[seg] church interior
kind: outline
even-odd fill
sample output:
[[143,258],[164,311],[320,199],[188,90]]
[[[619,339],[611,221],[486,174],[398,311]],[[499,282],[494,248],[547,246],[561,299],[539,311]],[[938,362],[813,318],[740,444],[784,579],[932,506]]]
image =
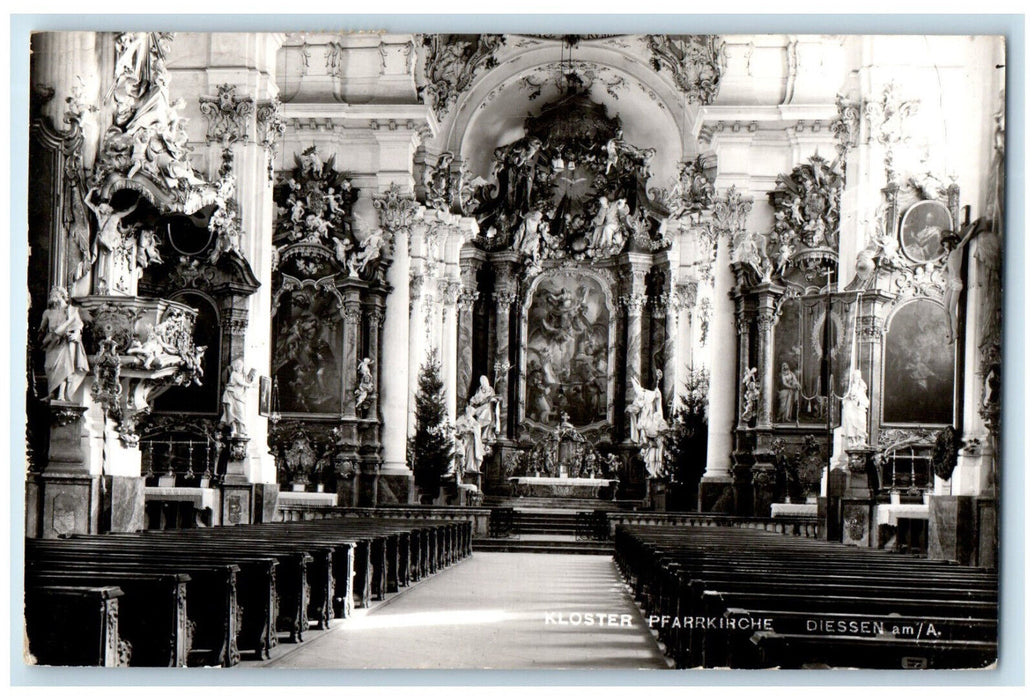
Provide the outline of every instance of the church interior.
[[[393,608],[403,610],[467,575],[490,582],[512,567],[545,577],[507,583],[567,591],[567,575],[610,576],[627,591],[618,599],[603,586],[581,610],[602,611],[590,640],[627,632],[642,646],[627,658],[559,651],[559,667],[987,667],[996,661],[1006,44],[997,36],[41,32],[31,36],[25,498],[27,646],[39,664],[108,666],[287,665],[298,668],[422,663],[406,653],[376,659],[358,642],[336,647],[332,635],[375,635],[381,605],[413,587]],[[900,616],[937,620],[937,635],[866,633]],[[427,665],[479,666],[474,623],[468,646]],[[501,658],[502,667],[551,666],[531,651]],[[550,633],[547,620],[510,620],[535,636]],[[430,654],[441,631],[430,625],[416,655]],[[82,635],[53,634],[59,620],[75,619]],[[696,629],[691,621],[715,618],[719,631]]]

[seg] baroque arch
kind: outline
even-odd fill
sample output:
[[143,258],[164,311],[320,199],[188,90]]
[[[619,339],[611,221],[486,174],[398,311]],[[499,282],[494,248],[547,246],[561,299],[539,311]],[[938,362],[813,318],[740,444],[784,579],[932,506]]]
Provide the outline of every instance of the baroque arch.
[[522,136],[524,119],[565,94],[569,75],[577,76],[594,102],[604,105],[609,114],[620,116],[629,127],[626,135],[630,142],[659,148],[656,184],[666,185],[675,177],[677,164],[694,153],[696,147],[695,124],[700,107],[690,104],[670,82],[667,73],[652,71],[639,54],[643,50],[630,38],[615,37],[581,42],[577,49],[562,59],[561,40],[525,39],[498,50],[499,65],[478,77],[467,91],[461,95],[432,146],[465,157],[473,175],[487,177],[493,148]]

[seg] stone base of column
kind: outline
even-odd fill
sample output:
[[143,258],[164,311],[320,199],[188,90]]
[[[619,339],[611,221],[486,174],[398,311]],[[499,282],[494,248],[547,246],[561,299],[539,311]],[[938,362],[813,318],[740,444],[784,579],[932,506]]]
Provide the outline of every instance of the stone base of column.
[[701,512],[710,513],[733,513],[733,479],[729,476],[711,476],[705,475],[701,480],[699,490],[699,508]]
[[107,524],[103,531],[114,532],[136,532],[146,528],[145,502],[145,477],[112,476],[106,479],[101,522]]
[[751,468],[752,500],[750,516],[766,518],[770,516],[772,504],[777,501],[777,470],[773,464],[766,462],[756,462]]
[[279,494],[279,484],[273,483],[258,483],[253,485],[254,489],[254,503],[253,522],[267,523],[275,520]]
[[375,505],[392,504],[409,504],[415,502],[415,488],[413,472],[408,469],[391,468],[383,468],[376,476],[376,493],[373,501]]
[[29,473],[26,478],[25,491],[25,536],[31,538],[37,538],[41,536],[40,529],[42,521],[42,487],[39,474]]
[[513,464],[520,452],[515,441],[505,440],[500,440],[493,445],[492,454],[484,458],[481,469],[483,476],[481,485],[483,493],[494,495],[508,495],[510,486],[507,480],[507,464]]
[[27,489],[27,507],[32,509],[27,513],[26,532],[31,536],[51,538],[72,534],[95,534],[103,532],[134,532],[146,529],[144,477],[103,476],[69,472],[63,473],[54,472],[41,474]]
[[841,541],[845,544],[861,547],[871,547],[875,545],[875,539],[873,519],[875,509],[872,500],[846,497],[840,500],[841,530]]
[[956,561],[963,565],[987,567],[997,566],[998,538],[998,507],[993,499],[968,496],[931,496],[929,503],[928,532],[928,557],[932,559]]
[[829,541],[842,541],[842,533],[841,499],[846,491],[848,472],[838,469],[831,469],[828,475],[824,472],[821,492],[822,496],[818,499],[817,506],[819,521],[818,539]]
[[49,405],[51,417],[50,435],[47,466],[44,470],[48,473],[76,473],[85,474],[89,471],[85,463],[85,452],[83,448],[83,417],[88,407],[68,402],[51,401]]
[[57,473],[44,473],[40,478],[39,494],[42,501],[41,515],[38,531],[41,538],[56,538],[63,535],[78,534],[95,534],[100,532],[100,519],[102,507],[101,477],[87,474]]
[[225,526],[248,524],[254,522],[253,517],[255,502],[255,493],[254,484],[228,481],[224,481],[221,491],[221,523]]

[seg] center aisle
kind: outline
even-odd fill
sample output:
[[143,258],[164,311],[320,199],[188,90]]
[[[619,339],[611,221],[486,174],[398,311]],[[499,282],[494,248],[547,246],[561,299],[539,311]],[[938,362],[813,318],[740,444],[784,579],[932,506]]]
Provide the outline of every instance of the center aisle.
[[266,664],[270,667],[304,669],[338,668],[513,669],[519,668],[624,669],[668,667],[609,557],[604,556],[527,553],[475,552],[472,557],[418,584],[369,613],[336,623],[331,630]]

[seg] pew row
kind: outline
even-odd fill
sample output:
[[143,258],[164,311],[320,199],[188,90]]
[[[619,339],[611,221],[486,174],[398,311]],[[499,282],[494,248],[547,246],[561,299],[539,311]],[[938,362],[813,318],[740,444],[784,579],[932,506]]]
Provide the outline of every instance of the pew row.
[[[382,519],[329,518],[320,520],[218,528],[98,535],[26,541],[26,628],[31,652],[39,663],[90,665],[178,666],[208,665],[234,666],[245,652],[266,659],[277,644],[302,642],[308,628],[326,629],[333,618],[347,618],[356,606],[367,606],[470,555],[471,523]],[[112,597],[106,630],[116,630],[117,643],[84,654],[70,654],[48,631],[46,601],[65,589],[66,606],[82,607],[84,616],[96,615],[95,590],[105,588]]]
[[997,653],[998,582],[996,572],[838,544],[741,529],[619,526],[616,531],[615,561],[667,653],[680,668],[707,667],[759,668],[820,666],[874,668],[977,668],[994,664]]

